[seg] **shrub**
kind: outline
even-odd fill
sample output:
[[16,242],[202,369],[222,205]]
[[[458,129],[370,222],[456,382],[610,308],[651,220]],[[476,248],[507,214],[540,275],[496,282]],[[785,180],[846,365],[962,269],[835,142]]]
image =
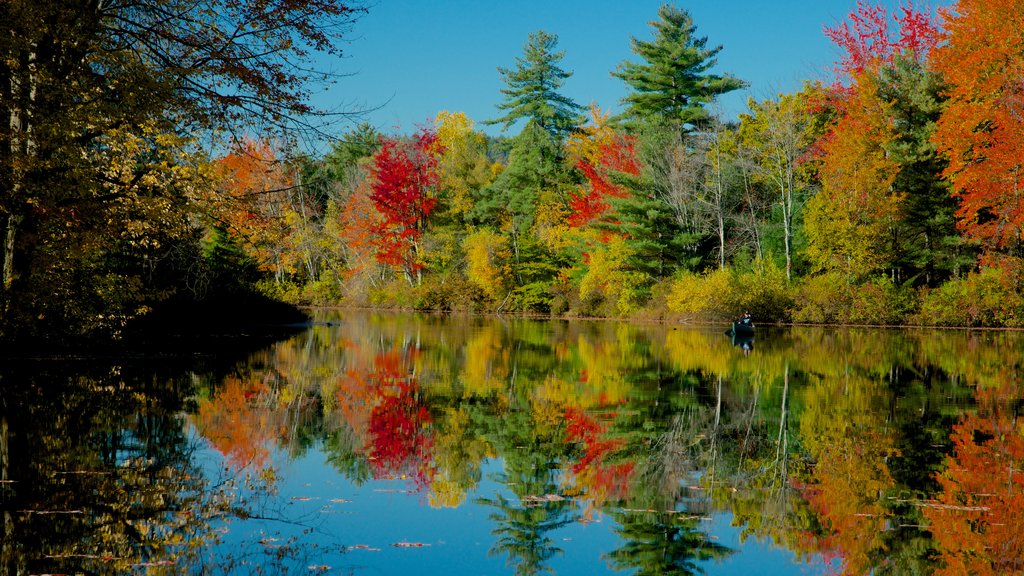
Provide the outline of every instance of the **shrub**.
[[738,297],[734,289],[733,273],[727,269],[723,270],[717,269],[703,274],[685,272],[674,281],[666,298],[669,310],[686,316],[707,319],[719,319],[735,316],[739,310]]
[[1019,289],[1017,276],[1013,272],[992,268],[987,268],[960,279],[951,280],[938,288],[926,291],[923,296],[919,315],[914,318],[918,323],[942,326],[1002,327],[1024,327],[1024,304]]
[[778,322],[788,320],[794,302],[792,290],[783,270],[771,260],[756,260],[750,271],[735,275],[734,284],[736,303],[733,313],[738,315],[741,310],[751,310],[758,321]]
[[851,284],[840,273],[831,272],[805,279],[797,290],[792,319],[797,322],[818,323],[888,325],[904,323],[916,307],[917,301],[914,290],[909,287],[896,285],[888,277],[880,276],[861,284]]
[[852,302],[848,283],[839,273],[830,272],[821,275],[805,278],[799,285],[796,291],[796,300],[792,314],[793,320],[797,322],[812,323],[837,323],[844,322]]
[[704,319],[731,319],[736,317],[744,310],[751,310],[757,321],[777,322],[788,319],[793,301],[792,291],[783,271],[771,261],[759,260],[754,262],[750,270],[743,272],[727,269],[710,271],[703,274],[685,273],[674,281],[666,297],[667,308],[671,312]]

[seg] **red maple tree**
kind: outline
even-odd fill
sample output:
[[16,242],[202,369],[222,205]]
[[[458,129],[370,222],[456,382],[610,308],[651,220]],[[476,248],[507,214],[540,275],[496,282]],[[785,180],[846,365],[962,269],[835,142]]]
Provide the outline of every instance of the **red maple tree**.
[[374,227],[379,241],[376,257],[380,262],[399,267],[411,281],[422,267],[419,242],[427,224],[427,219],[437,204],[436,187],[439,179],[437,134],[430,128],[422,128],[410,141],[401,141],[391,138],[382,138],[381,148],[374,154],[371,167],[372,191],[370,198],[384,219]]
[[612,173],[619,172],[635,176],[639,175],[640,167],[634,148],[635,138],[617,134],[610,142],[600,145],[596,162],[590,162],[583,158],[579,159],[576,166],[583,174],[589,185],[570,197],[570,208],[572,212],[568,219],[570,226],[579,227],[591,222],[606,214],[611,206],[608,198],[624,198],[628,196],[628,191],[612,181]]

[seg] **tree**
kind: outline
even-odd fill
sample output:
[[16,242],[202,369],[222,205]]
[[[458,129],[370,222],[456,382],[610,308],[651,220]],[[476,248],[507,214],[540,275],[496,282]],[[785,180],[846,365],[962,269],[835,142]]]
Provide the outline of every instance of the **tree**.
[[333,181],[341,185],[345,191],[350,192],[365,178],[364,164],[366,159],[371,158],[381,145],[381,138],[376,129],[366,123],[361,123],[353,130],[344,134],[338,141],[332,143],[330,151],[323,157],[323,165],[325,170]]
[[897,268],[904,242],[899,233],[906,218],[904,211],[910,191],[897,186],[897,178],[903,170],[899,160],[913,161],[912,157],[896,153],[906,142],[919,120],[908,122],[906,118],[896,118],[897,101],[885,89],[881,71],[891,68],[901,59],[922,63],[938,37],[931,18],[905,5],[891,19],[884,7],[859,2],[847,21],[825,31],[845,53],[838,70],[848,83],[832,86],[830,97],[837,119],[819,142],[818,172],[822,190],[809,202],[807,211],[808,257],[818,269],[835,270],[844,274],[849,281],[858,281],[887,268],[893,280],[903,280]]
[[718,96],[746,86],[745,82],[727,74],[723,76],[708,72],[716,65],[716,56],[722,47],[707,47],[707,37],[695,37],[696,27],[689,12],[666,4],[658,9],[659,20],[651,23],[656,37],[651,41],[631,40],[632,51],[642,59],[642,63],[624,61],[612,75],[623,80],[634,91],[623,99],[626,109],[623,116],[635,121],[646,120],[689,129],[701,127],[711,116],[706,107]]
[[985,251],[1020,256],[1022,229],[1024,225],[1024,205],[1019,198],[1024,183],[1024,155],[1019,144],[1024,138],[1024,92],[1021,88],[1024,65],[1024,52],[1017,32],[1024,23],[1024,8],[1019,0],[959,0],[953,9],[943,13],[946,41],[935,52],[932,65],[945,81],[948,102],[938,122],[933,140],[949,163],[944,172],[960,202],[957,214],[960,229],[970,238],[981,242]]
[[592,106],[591,111],[592,122],[570,136],[568,147],[576,167],[583,175],[587,185],[570,195],[569,206],[570,211],[569,224],[576,227],[584,225],[608,212],[610,208],[608,198],[625,198],[629,192],[615,180],[617,172],[638,177],[640,169],[634,146],[635,138],[617,132],[608,125],[609,115],[602,114],[599,108]]
[[[530,121],[520,134],[514,140],[508,165],[492,184],[480,190],[472,214],[477,221],[503,230],[510,237],[513,260],[513,273],[519,286],[530,284],[531,280],[543,282],[545,277],[553,276],[554,268],[548,264],[549,254],[540,261],[532,261],[523,254],[527,250],[542,250],[532,232],[537,216],[538,209],[544,197],[558,192],[565,177],[563,168],[557,160],[558,145],[553,136],[534,121]],[[542,266],[547,272],[537,269],[538,265]]]
[[472,121],[462,112],[441,111],[435,120],[439,146],[442,151],[439,161],[441,204],[438,208],[439,216],[454,223],[460,223],[472,208],[473,198],[481,189],[491,183],[500,171],[500,165],[487,158],[487,141],[483,134],[474,130]]
[[753,179],[771,190],[775,205],[781,210],[783,243],[787,280],[792,278],[794,247],[794,223],[799,210],[810,194],[811,174],[806,166],[809,149],[818,136],[811,107],[813,87],[807,86],[803,92],[790,95],[781,95],[775,100],[768,99],[758,102],[751,100],[748,106],[752,114],[741,116],[739,135],[742,145],[751,150],[754,163]]
[[857,89],[848,95],[843,104],[844,112],[822,145],[822,157],[818,175],[822,189],[808,202],[805,220],[808,239],[807,257],[818,270],[839,271],[850,282],[861,281],[871,274],[885,268],[892,260],[891,231],[897,224],[904,195],[891,187],[900,167],[884,150],[893,137],[892,129],[887,120],[890,114],[888,103],[881,100],[875,87],[875,77],[863,73],[857,76]]
[[286,216],[290,206],[289,195],[294,183],[279,156],[279,152],[272,142],[246,140],[239,143],[235,150],[216,160],[214,166],[217,186],[208,199],[213,216],[265,271],[271,272],[278,283],[283,282],[285,275],[294,271],[289,269],[283,241],[288,234]]
[[371,185],[373,192],[370,197],[383,219],[377,229],[380,241],[376,258],[383,263],[399,266],[410,282],[421,279],[422,257],[419,241],[426,227],[428,218],[437,204],[436,186],[438,181],[436,146],[436,134],[432,129],[424,128],[410,142],[403,144],[394,139],[383,139],[381,147],[374,155],[371,171]]
[[[110,255],[120,241],[103,229],[102,223],[120,220],[116,213],[132,202],[143,184],[147,197],[173,203],[185,197],[184,188],[163,177],[193,160],[197,144],[181,135],[247,126],[311,128],[312,107],[306,102],[310,81],[327,78],[306,66],[313,52],[339,53],[340,40],[360,9],[330,0],[299,0],[271,3],[243,3],[215,0],[198,11],[193,4],[164,0],[58,3],[12,0],[0,7],[0,114],[5,120],[0,131],[0,218],[3,228],[3,280],[0,295],[4,337],[42,329],[36,321],[40,316],[56,320],[60,334],[71,335],[81,330],[81,319],[95,317],[113,299],[98,283],[115,265]],[[119,155],[132,160],[133,178],[112,182],[103,171]],[[72,310],[65,296],[51,292],[57,284],[67,287],[67,294],[88,293],[95,303]],[[126,134],[139,139],[138,153],[125,155],[112,145]],[[146,219],[149,224],[187,221],[182,215],[169,212]],[[69,228],[74,229],[79,241],[65,245]],[[48,272],[58,268],[67,272],[63,279]],[[158,234],[161,226],[155,226],[146,234]],[[52,296],[38,301],[37,293]]]
[[521,118],[531,120],[547,133],[558,138],[570,132],[578,126],[582,107],[569,98],[558,92],[567,78],[573,74],[557,66],[564,55],[564,51],[556,51],[558,36],[541,31],[529,34],[522,58],[517,56],[515,69],[499,67],[498,71],[506,85],[501,91],[506,101],[497,107],[508,112],[503,116],[485,123],[500,124],[504,131]]
[[894,266],[897,280],[915,280],[920,284],[934,286],[953,277],[959,277],[962,271],[968,269],[976,257],[975,250],[957,233],[955,213],[959,202],[951,193],[949,182],[940,176],[948,164],[932,142],[945,100],[941,93],[944,87],[941,78],[919,59],[900,57],[880,71],[878,86],[880,97],[891,104],[889,111],[895,130],[892,138],[885,146],[886,153],[901,165],[892,186],[906,195],[900,224],[895,231],[894,246],[896,250]]

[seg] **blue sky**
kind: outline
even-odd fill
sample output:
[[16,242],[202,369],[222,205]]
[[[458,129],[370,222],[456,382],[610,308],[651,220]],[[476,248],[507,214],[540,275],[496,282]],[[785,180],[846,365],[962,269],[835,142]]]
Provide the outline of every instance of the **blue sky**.
[[[496,67],[513,67],[531,31],[543,30],[558,36],[558,47],[566,53],[560,67],[573,73],[561,91],[585,107],[592,102],[611,112],[621,111],[620,99],[628,92],[624,82],[609,75],[623,60],[638,60],[630,50],[630,38],[652,39],[651,22],[663,0],[504,0],[369,0],[368,13],[355,22],[343,59],[332,64],[333,70],[350,75],[316,97],[317,105],[347,109],[378,107],[361,118],[385,133],[410,133],[442,110],[465,112],[485,133],[500,134],[500,127],[480,125],[480,121],[498,117],[503,85]],[[732,119],[745,110],[748,97],[759,99],[797,90],[806,79],[827,79],[838,54],[823,33],[823,27],[841,21],[854,9],[856,0],[692,0],[673,3],[693,14],[698,35],[708,37],[709,45],[722,45],[716,72],[733,74],[749,82],[750,88],[725,96],[720,104],[723,115]],[[883,0],[892,9],[897,0]]]

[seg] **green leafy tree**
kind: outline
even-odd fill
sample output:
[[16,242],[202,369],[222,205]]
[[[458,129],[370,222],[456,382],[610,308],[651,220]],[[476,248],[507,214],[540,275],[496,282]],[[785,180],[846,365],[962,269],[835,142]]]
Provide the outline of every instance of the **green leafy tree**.
[[332,143],[330,151],[323,157],[323,168],[334,182],[338,183],[346,190],[351,191],[365,176],[365,170],[362,165],[381,147],[380,133],[368,123],[361,123],[354,129],[342,135],[340,139]]
[[567,185],[568,175],[563,164],[558,159],[558,144],[552,135],[545,131],[538,123],[531,121],[514,140],[508,165],[492,184],[476,192],[477,200],[469,216],[479,223],[498,229],[509,237],[512,251],[512,273],[520,290],[530,285],[528,301],[540,303],[547,298],[546,289],[560,266],[553,260],[555,256],[546,246],[539,242],[533,229],[537,220],[538,210],[560,196]]
[[583,107],[558,92],[567,78],[571,77],[572,73],[564,70],[558,65],[565,51],[556,51],[558,36],[542,31],[530,33],[524,49],[524,56],[516,58],[516,65],[514,69],[499,67],[498,71],[506,85],[502,92],[506,102],[498,105],[498,109],[506,111],[505,115],[485,123],[500,124],[504,131],[520,119],[533,120],[541,129],[554,136],[560,137],[572,131],[580,124]]
[[622,100],[627,107],[623,115],[630,120],[647,120],[680,127],[699,128],[712,116],[706,107],[718,96],[746,86],[745,82],[730,75],[718,75],[710,72],[717,62],[716,57],[722,46],[708,47],[707,38],[696,36],[696,27],[689,12],[670,5],[662,5],[658,11],[659,21],[651,22],[656,36],[651,42],[632,38],[632,50],[643,62],[624,61],[612,75],[623,80],[633,91]]
[[740,145],[749,151],[752,162],[751,179],[771,200],[781,218],[780,224],[787,279],[792,279],[793,259],[798,250],[795,245],[796,229],[800,211],[812,191],[812,174],[804,160],[815,140],[820,137],[819,124],[810,107],[813,87],[807,87],[801,92],[759,102],[751,100],[749,107],[751,114],[742,115],[739,130]]

